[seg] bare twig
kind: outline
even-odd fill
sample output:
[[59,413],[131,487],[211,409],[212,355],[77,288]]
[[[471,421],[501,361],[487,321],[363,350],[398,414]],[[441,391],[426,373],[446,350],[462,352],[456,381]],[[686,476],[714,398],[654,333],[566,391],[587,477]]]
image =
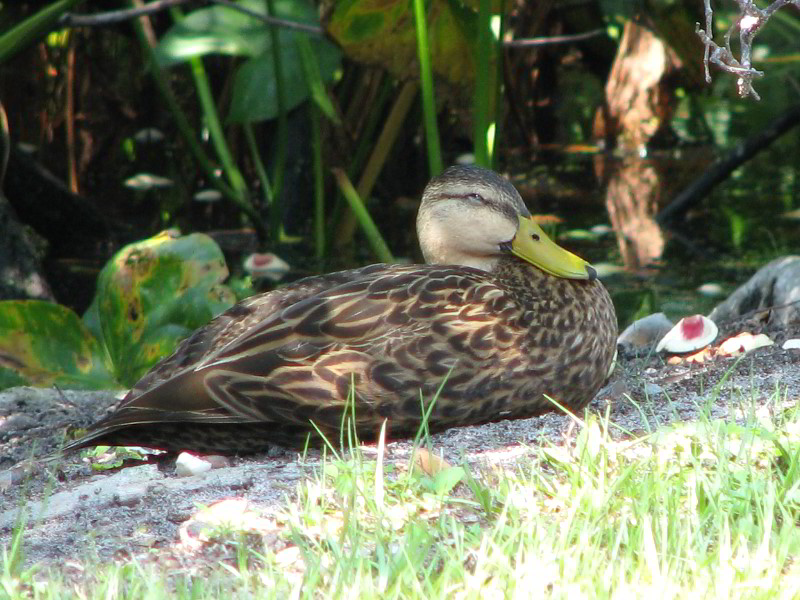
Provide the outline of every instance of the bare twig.
[[[752,96],[757,100],[761,99],[752,84],[754,78],[763,76],[764,72],[754,69],[751,65],[753,40],[774,13],[785,6],[791,5],[800,8],[800,0],[773,0],[771,4],[763,9],[758,8],[753,0],[735,0],[739,7],[740,17],[728,30],[724,37],[726,46],[720,47],[713,39],[713,29],[711,0],[704,0],[705,18],[705,29],[700,29],[700,23],[696,24],[696,32],[705,46],[704,58],[705,76],[707,83],[711,82],[709,62],[713,63],[725,71],[737,75],[737,87],[740,97]],[[731,49],[730,38],[737,29],[739,33],[740,59],[736,58]]]
[[[139,7],[89,15],[78,15],[70,13],[65,14],[59,21],[59,25],[63,27],[88,27],[105,26],[156,13],[171,7],[190,3],[196,0],[155,0]],[[324,30],[319,26],[267,15],[247,8],[229,0],[207,0],[206,3],[220,5],[237,11],[269,25],[276,25],[288,29],[292,29],[319,36],[324,35]]]
[[134,8],[111,11],[89,15],[82,15],[70,13],[64,14],[59,21],[59,25],[63,27],[86,27],[105,26],[156,13],[171,7],[188,3],[193,0],[156,0],[143,6]]
[[717,162],[673,199],[656,217],[656,221],[662,225],[683,215],[703,198],[718,184],[728,178],[731,172],[783,135],[800,124],[800,103],[790,108],[774,119],[771,123],[743,142],[739,144],[725,157]]
[[578,34],[565,35],[544,37],[515,39],[504,41],[503,45],[507,47],[528,47],[572,43],[600,36],[607,35],[607,31],[601,27],[590,31]]

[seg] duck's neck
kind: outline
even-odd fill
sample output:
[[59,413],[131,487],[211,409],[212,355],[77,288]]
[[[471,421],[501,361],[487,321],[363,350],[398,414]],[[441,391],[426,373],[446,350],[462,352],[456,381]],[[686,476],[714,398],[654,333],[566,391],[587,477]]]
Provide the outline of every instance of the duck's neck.
[[509,291],[522,305],[539,305],[543,302],[552,303],[550,310],[556,309],[567,298],[581,297],[594,287],[595,283],[587,280],[568,279],[552,275],[513,256],[508,256],[499,260],[492,271],[497,283]]

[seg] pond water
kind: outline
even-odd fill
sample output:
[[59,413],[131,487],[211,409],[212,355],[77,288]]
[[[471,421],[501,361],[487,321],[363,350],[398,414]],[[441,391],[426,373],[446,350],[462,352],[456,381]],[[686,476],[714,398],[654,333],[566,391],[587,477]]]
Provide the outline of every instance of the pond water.
[[[598,155],[579,155],[557,165],[541,165],[522,178],[514,180],[534,210],[562,218],[555,232],[560,242],[599,267],[616,306],[621,329],[636,318],[663,310],[672,321],[693,313],[706,313],[762,266],[774,258],[789,254],[800,254],[800,160],[787,162],[786,145],[765,150],[693,207],[684,218],[662,229],[651,218],[714,160],[709,151],[703,149],[651,156],[644,160],[625,160],[623,165],[599,165]],[[592,235],[591,228],[614,223],[616,230],[598,236]],[[528,185],[537,190],[532,201],[525,192]]]
[[[555,225],[542,224],[560,243],[596,265],[614,300],[621,329],[638,317],[663,310],[672,321],[693,313],[707,313],[762,265],[779,256],[800,253],[800,161],[786,158],[800,155],[800,140],[765,150],[741,168],[668,229],[656,226],[653,216],[714,161],[713,150],[706,148],[666,152],[645,158],[611,159],[595,153],[558,155],[533,167],[516,159],[511,179],[535,214],[556,216],[561,222]],[[414,230],[416,200],[410,199],[398,215],[398,202],[374,203],[375,219],[396,255],[418,260]],[[86,264],[61,261],[68,274],[56,278],[74,289],[65,289],[58,299],[82,313],[94,294],[94,279],[106,256]],[[294,267],[287,281],[318,272],[307,232],[301,232],[304,242],[272,248]],[[375,262],[365,243],[352,256],[330,257],[325,272]],[[226,250],[230,268],[241,279],[241,252]],[[700,291],[701,285],[716,292],[715,296]],[[243,236],[255,243],[251,233]]]

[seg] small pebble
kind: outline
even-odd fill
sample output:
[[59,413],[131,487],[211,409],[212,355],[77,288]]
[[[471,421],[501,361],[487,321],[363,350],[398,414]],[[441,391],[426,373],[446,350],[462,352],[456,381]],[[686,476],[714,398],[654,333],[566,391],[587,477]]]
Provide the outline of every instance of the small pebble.
[[647,383],[644,388],[646,394],[651,395],[656,395],[662,392],[663,388],[660,385],[652,383]]
[[782,346],[783,349],[800,349],[800,339],[796,338],[786,340]]
[[129,507],[134,506],[140,502],[146,493],[146,486],[137,485],[121,488],[115,492],[113,497],[115,505]]
[[628,326],[618,338],[618,343],[628,347],[639,349],[649,349],[668,332],[672,329],[673,324],[663,313],[659,312],[645,317],[636,321]]
[[214,189],[204,189],[199,191],[194,194],[193,199],[198,202],[216,202],[222,199],[222,194],[218,190]]

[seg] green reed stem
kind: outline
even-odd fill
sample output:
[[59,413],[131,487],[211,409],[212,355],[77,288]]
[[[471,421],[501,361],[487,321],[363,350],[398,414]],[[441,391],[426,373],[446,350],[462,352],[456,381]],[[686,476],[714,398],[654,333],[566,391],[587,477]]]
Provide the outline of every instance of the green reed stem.
[[311,125],[311,145],[314,191],[314,227],[315,257],[319,262],[325,255],[324,187],[322,145],[320,118],[320,109],[313,103],[309,103],[308,107]]
[[[211,89],[202,60],[199,56],[193,56],[188,60],[194,81],[197,94],[212,144],[221,163],[224,171],[233,189],[243,198],[247,198],[247,185],[229,149],[216,107]],[[185,17],[179,8],[172,7],[169,12],[176,23],[180,23]]]
[[415,23],[422,92],[423,112],[430,176],[439,175],[443,169],[443,165],[437,121],[434,87],[426,20],[424,0],[413,0],[413,4]]
[[[196,133],[173,93],[165,75],[156,58],[154,47],[149,40],[140,19],[135,19],[132,23],[140,44],[148,58],[151,71],[158,89],[175,121],[176,126],[188,148],[211,185],[237,206],[251,221],[259,238],[266,239],[268,234],[258,213],[250,203],[218,177],[215,171],[215,166],[206,155],[201,145],[197,142]],[[132,1],[128,4],[133,6]]]
[[363,230],[366,237],[374,253],[381,262],[394,262],[394,258],[386,243],[344,170],[335,167],[332,171],[335,177],[340,190],[348,202],[351,208]]
[[[274,200],[270,206],[270,230],[274,240],[278,240],[281,232],[282,206],[282,188],[285,170],[288,133],[288,126],[286,110],[286,94],[283,73],[283,63],[281,58],[282,54],[280,44],[279,28],[275,25],[269,25],[270,37],[272,46],[277,97],[278,113],[277,142],[275,160],[272,179],[273,183],[273,196]],[[277,16],[275,5],[275,0],[265,0],[268,15]]]
[[266,169],[263,162],[253,130],[252,122],[244,122],[242,126],[249,152],[258,178],[262,188],[262,194],[265,206],[270,206],[274,200],[272,189]]
[[490,105],[493,98],[493,90],[490,86],[490,68],[495,47],[492,40],[491,23],[492,16],[491,9],[491,0],[479,0],[478,7],[478,30],[475,59],[476,63],[476,71],[474,105],[474,152],[476,164],[488,168],[492,166],[492,160],[488,137],[490,126]]
[[[375,182],[386,161],[390,151],[402,128],[403,123],[413,103],[418,87],[415,82],[406,82],[402,86],[387,118],[366,164],[361,173],[358,185],[358,195],[362,198],[369,197]],[[352,212],[344,214],[337,228],[334,243],[338,248],[350,242],[355,231],[357,219]]]

